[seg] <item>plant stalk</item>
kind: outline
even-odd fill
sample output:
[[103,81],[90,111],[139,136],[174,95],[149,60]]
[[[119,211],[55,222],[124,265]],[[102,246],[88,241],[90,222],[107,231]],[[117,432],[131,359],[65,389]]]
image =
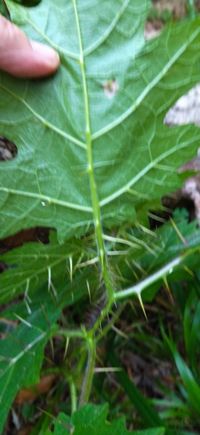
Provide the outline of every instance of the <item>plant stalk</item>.
[[71,413],[72,415],[75,411],[76,413],[77,407],[77,399],[76,388],[74,383],[72,379],[71,379],[69,383],[70,388],[71,404]]
[[90,338],[89,340],[88,338],[88,356],[86,368],[82,386],[79,403],[79,408],[88,403],[90,396],[92,386],[96,357],[96,344],[94,340],[95,339]]
[[94,171],[93,153],[92,146],[92,134],[90,116],[90,112],[89,97],[86,76],[86,70],[83,47],[81,33],[78,11],[77,6],[77,0],[73,0],[74,11],[75,15],[79,44],[80,52],[80,57],[79,62],[81,71],[83,88],[83,92],[85,112],[85,123],[86,127],[85,131],[86,139],[86,147],[88,164],[88,168],[87,170],[89,177],[90,188],[94,223],[96,238],[99,260],[100,260],[101,270],[105,285],[107,293],[107,298],[109,302],[113,302],[114,292],[109,274],[107,262],[107,257],[104,242],[103,236],[103,232],[101,220],[101,214],[96,183]]
[[72,330],[62,329],[58,329],[55,333],[55,335],[64,336],[62,337],[69,338],[75,338],[86,339],[87,336],[85,331],[83,330]]

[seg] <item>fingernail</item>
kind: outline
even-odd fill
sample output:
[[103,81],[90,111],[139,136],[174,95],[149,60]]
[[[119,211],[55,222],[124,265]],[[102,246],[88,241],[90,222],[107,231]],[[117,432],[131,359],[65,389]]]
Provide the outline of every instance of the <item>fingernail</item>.
[[55,69],[58,68],[58,67],[60,63],[60,59],[58,53],[53,49],[52,48],[40,43],[34,42],[36,41],[31,41],[31,45],[35,53],[36,54],[37,54],[41,61],[50,66],[50,67]]

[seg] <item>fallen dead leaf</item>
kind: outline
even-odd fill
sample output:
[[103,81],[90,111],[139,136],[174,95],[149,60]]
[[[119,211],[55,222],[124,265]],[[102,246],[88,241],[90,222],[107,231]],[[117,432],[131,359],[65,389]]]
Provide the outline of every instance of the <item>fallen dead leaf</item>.
[[27,402],[31,402],[33,401],[39,396],[46,393],[50,390],[52,386],[55,381],[56,377],[55,375],[51,374],[52,375],[48,375],[41,378],[40,382],[36,385],[30,388],[26,389],[22,389],[18,394],[15,400],[16,405],[21,405]]

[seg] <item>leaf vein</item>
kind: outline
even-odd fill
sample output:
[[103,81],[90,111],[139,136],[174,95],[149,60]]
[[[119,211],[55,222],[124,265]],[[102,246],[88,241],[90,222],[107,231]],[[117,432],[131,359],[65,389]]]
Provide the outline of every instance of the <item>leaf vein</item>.
[[41,122],[44,126],[49,128],[53,131],[81,148],[86,149],[86,144],[60,129],[39,114],[22,98],[11,91],[6,87],[1,84],[0,83],[0,88],[2,89],[13,97],[21,103],[33,114],[35,118]]
[[[177,145],[168,150],[157,158],[155,159],[147,165],[135,176],[127,183],[121,188],[112,194],[101,200],[100,205],[102,207],[108,204],[113,201],[120,196],[125,193],[128,193],[130,188],[135,184],[151,170],[153,169],[163,160],[179,150],[183,149],[192,143],[191,142],[191,141],[186,141],[188,142],[183,142],[179,148]],[[196,138],[192,138],[192,142],[193,140],[194,142]]]
[[85,49],[83,53],[85,57],[92,54],[96,49],[98,49],[109,36],[112,32],[116,26],[122,16],[126,10],[129,4],[130,4],[130,0],[125,0],[117,14],[115,16],[113,20],[110,25],[101,37],[93,44],[86,49]]
[[49,196],[32,192],[23,191],[7,188],[0,186],[0,191],[11,194],[16,195],[32,198],[34,198],[40,201],[40,202],[43,201],[47,203],[47,205],[52,205],[52,204],[76,210],[83,212],[92,213],[92,208],[88,206],[85,206],[57,199],[49,197]]

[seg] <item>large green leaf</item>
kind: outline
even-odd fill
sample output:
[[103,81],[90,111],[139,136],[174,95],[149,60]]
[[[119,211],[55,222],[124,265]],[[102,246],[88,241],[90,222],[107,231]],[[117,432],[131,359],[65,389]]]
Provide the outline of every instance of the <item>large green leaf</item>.
[[163,119],[168,109],[182,93],[199,80],[199,61],[200,23],[199,19],[168,28],[161,37],[146,44],[143,37],[143,27],[148,1],[128,0],[99,1],[95,0],[44,0],[35,8],[26,8],[6,0],[12,20],[22,27],[31,38],[48,43],[57,49],[61,58],[61,67],[56,75],[52,78],[35,82],[14,79],[3,73],[0,74],[0,133],[17,144],[18,156],[11,161],[1,163],[0,184],[0,237],[10,234],[22,228],[38,225],[56,227],[60,240],[75,232],[83,232],[99,214],[99,204],[104,225],[116,224],[123,220],[134,220],[134,210],[143,202],[158,200],[162,194],[177,187],[180,181],[175,169],[193,154],[199,144],[200,130],[194,127],[168,128],[163,125]]

